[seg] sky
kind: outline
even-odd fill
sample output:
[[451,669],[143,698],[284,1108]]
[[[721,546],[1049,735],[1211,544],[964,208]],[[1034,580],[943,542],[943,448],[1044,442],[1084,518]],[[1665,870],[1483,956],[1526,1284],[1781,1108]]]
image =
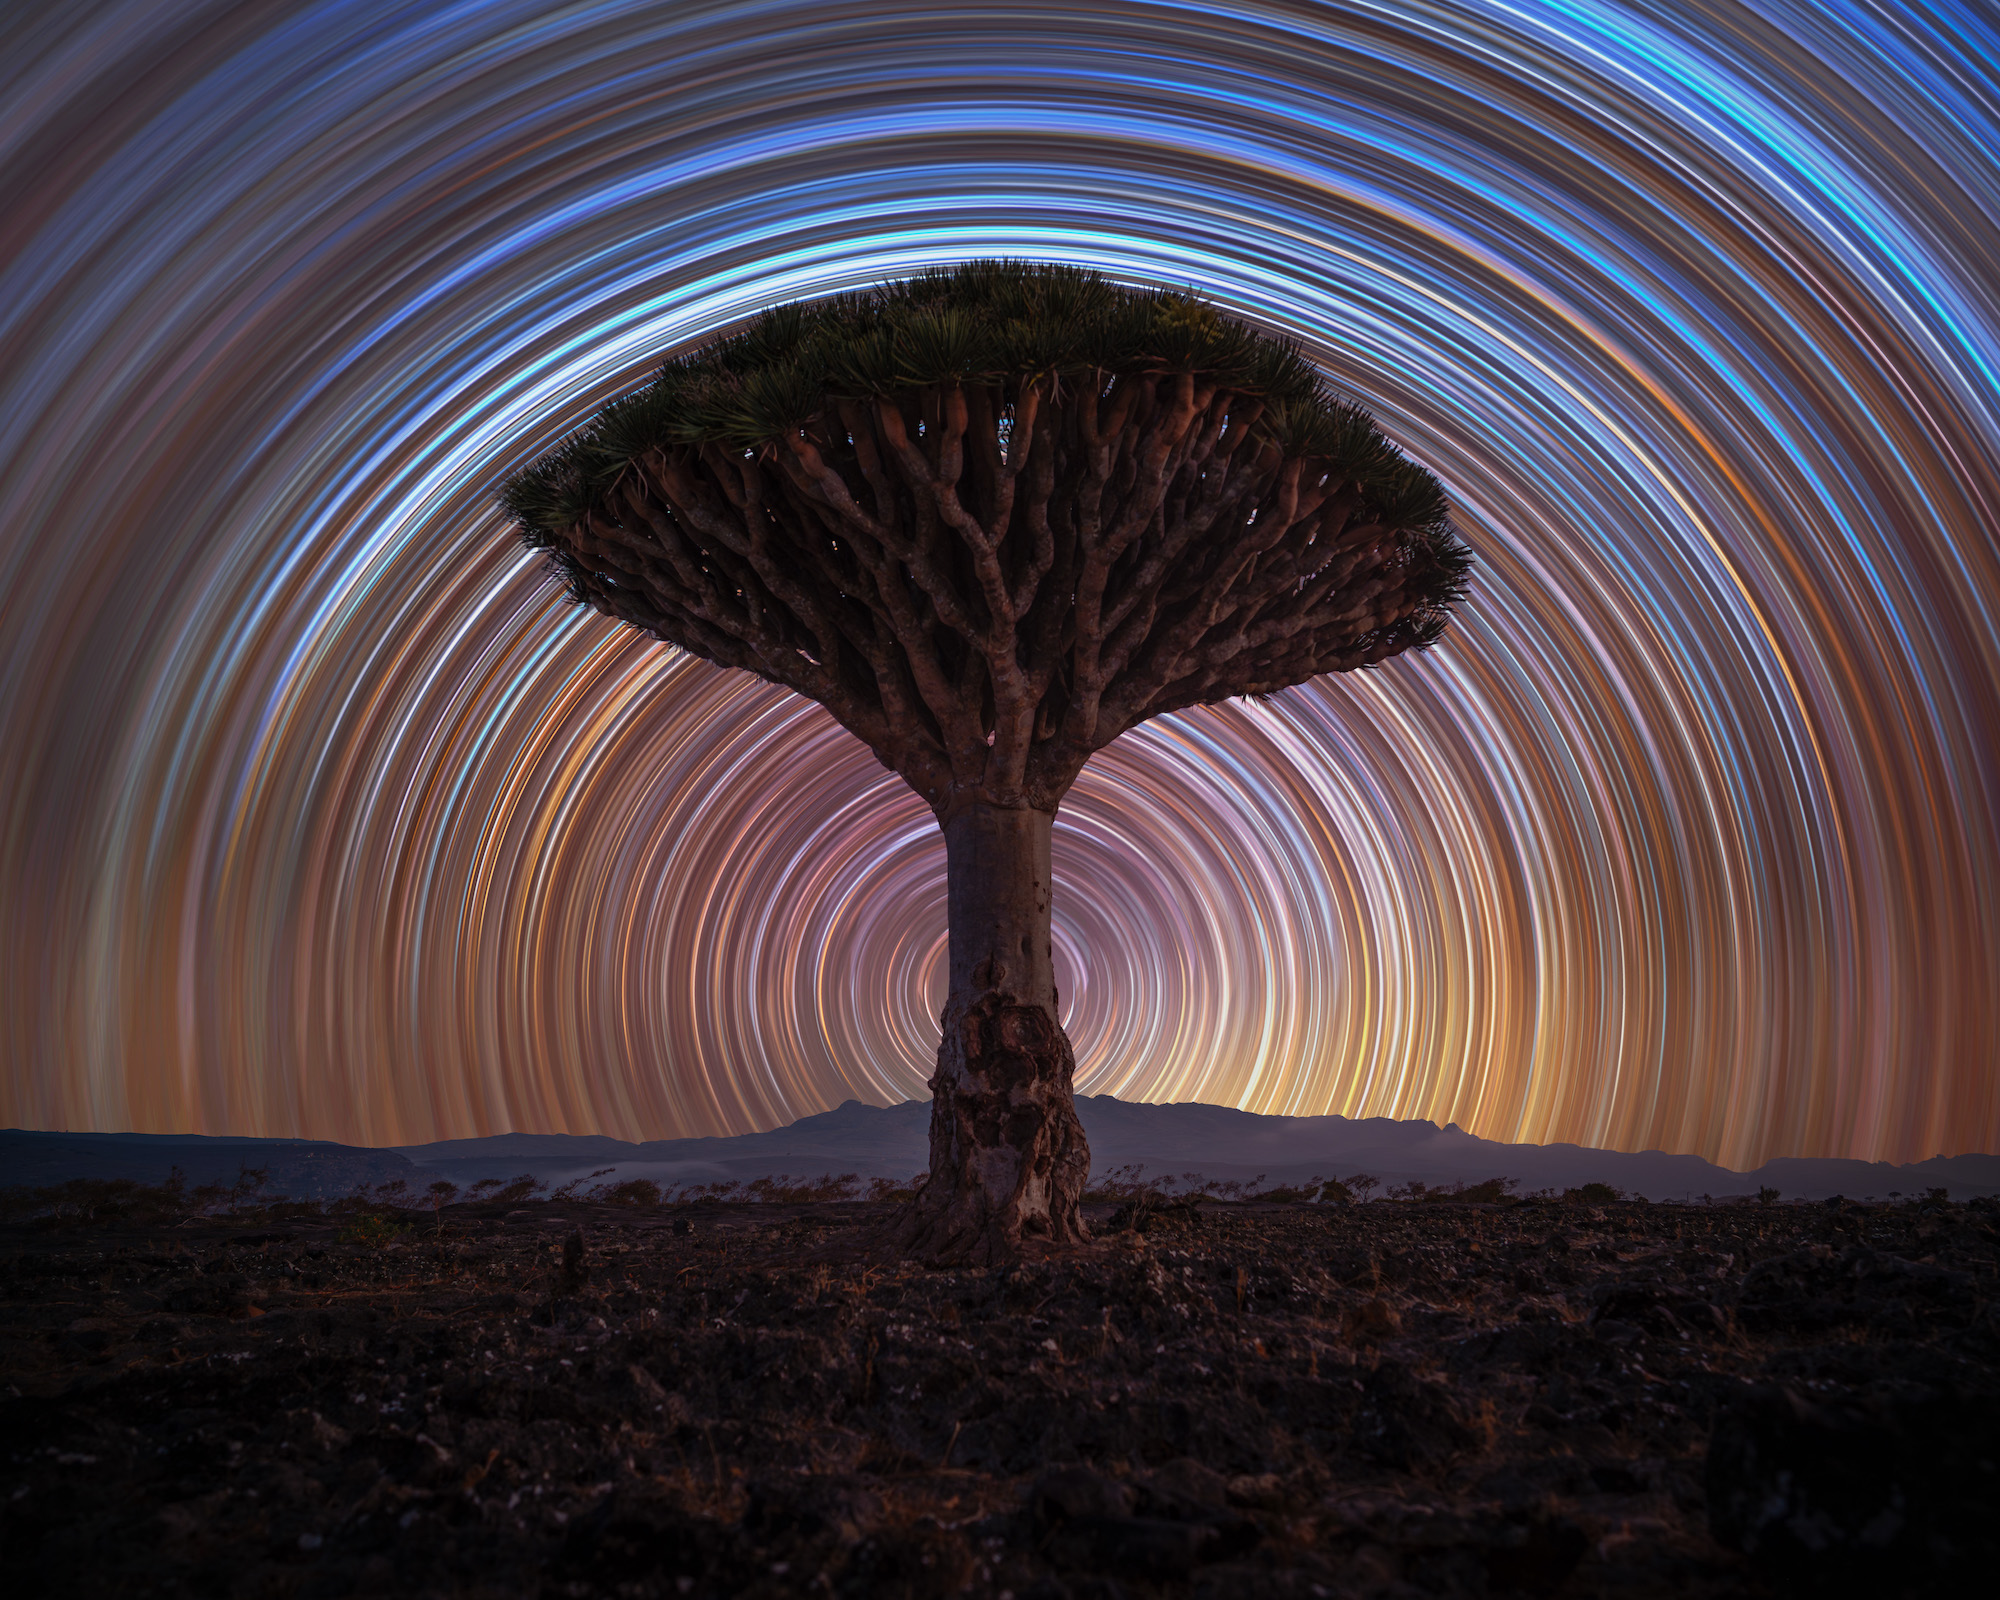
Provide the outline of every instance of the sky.
[[762,1130],[840,1104],[924,1096],[945,984],[944,851],[929,810],[816,706],[570,608],[495,504],[498,484],[679,348],[762,308],[980,255],[1083,262],[1125,282],[1184,286],[1290,337],[1448,487],[1478,571],[1446,642],[1375,670],[1154,721],[1093,758],[1056,821],[1055,941],[1079,1091],[1279,1113],[1428,1118],[1495,1139],[1693,1152],[1738,1168],[1788,1154],[1903,1160],[2000,1147],[2000,22],[1986,5],[1582,0],[982,4],[753,0],[636,5],[22,0],[0,74],[0,1125],[409,1142],[519,1130],[663,1137]]

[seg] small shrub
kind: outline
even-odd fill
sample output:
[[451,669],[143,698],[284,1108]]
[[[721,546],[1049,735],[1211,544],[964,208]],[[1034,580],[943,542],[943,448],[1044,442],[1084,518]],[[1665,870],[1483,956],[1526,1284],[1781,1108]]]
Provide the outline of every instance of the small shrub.
[[1518,1180],[1502,1177],[1494,1177],[1477,1184],[1457,1188],[1453,1198],[1466,1203],[1499,1204],[1509,1199],[1512,1191],[1518,1184]]
[[1148,1189],[1123,1202],[1112,1215],[1108,1227],[1111,1232],[1131,1232],[1143,1235],[1155,1232],[1184,1232],[1198,1226],[1199,1193],[1173,1196]]
[[1268,1190],[1244,1196],[1248,1199],[1278,1203],[1309,1203],[1315,1201],[1327,1180],[1316,1175],[1301,1185],[1280,1185]]
[[588,1190],[584,1186],[594,1180],[608,1176],[615,1172],[615,1167],[593,1171],[587,1175],[574,1178],[552,1191],[548,1197],[551,1201],[573,1201],[581,1199],[593,1199],[601,1197],[602,1186]]
[[76,1226],[117,1221],[146,1223],[178,1221],[194,1209],[178,1168],[162,1185],[147,1185],[128,1179],[74,1179],[41,1188],[19,1187],[0,1189],[0,1220],[32,1220],[42,1227]]
[[1084,1202],[1108,1203],[1128,1200],[1141,1193],[1158,1191],[1158,1182],[1144,1179],[1144,1164],[1132,1164],[1109,1171],[1096,1179],[1086,1189],[1081,1197]]
[[820,1203],[853,1199],[860,1184],[857,1174],[823,1175],[815,1180],[797,1179],[784,1175],[756,1179],[743,1187],[743,1197],[763,1203]]
[[1604,1182],[1590,1182],[1578,1187],[1565,1190],[1561,1198],[1566,1202],[1589,1205],[1600,1205],[1614,1203],[1624,1198],[1620,1190]]
[[411,1231],[411,1225],[389,1214],[378,1212],[365,1212],[355,1216],[338,1234],[339,1242],[374,1249],[383,1248]]
[[906,1202],[915,1198],[928,1180],[928,1173],[920,1173],[905,1181],[900,1181],[884,1177],[876,1177],[870,1181],[865,1197],[871,1201],[883,1201]]
[[252,1168],[246,1165],[240,1165],[238,1178],[228,1191],[231,1210],[240,1210],[252,1204],[268,1184],[268,1168]]
[[677,1189],[670,1198],[675,1203],[718,1203],[724,1200],[736,1197],[741,1186],[738,1181],[725,1179],[701,1184],[689,1184]]
[[456,1199],[459,1192],[458,1185],[447,1179],[438,1179],[427,1187],[426,1196],[430,1202],[440,1231],[442,1208]]
[[650,1180],[634,1179],[604,1188],[594,1196],[606,1203],[630,1207],[651,1207],[659,1204],[662,1197],[660,1186]]

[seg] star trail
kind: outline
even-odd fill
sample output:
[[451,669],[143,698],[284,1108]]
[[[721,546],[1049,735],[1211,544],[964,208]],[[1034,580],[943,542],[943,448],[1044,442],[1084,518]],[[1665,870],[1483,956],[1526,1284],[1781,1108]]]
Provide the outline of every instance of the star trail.
[[497,487],[664,356],[766,307],[983,255],[1081,263],[1125,282],[1187,286],[1302,348],[1447,488],[1479,567],[1450,635],[1427,657],[1148,724],[1092,760],[1056,822],[1056,964],[1082,1092],[1289,1113],[1426,1117],[1496,1139],[1690,1151],[1739,1168],[1782,1154],[1906,1160],[2000,1144],[2000,69],[1995,12],[1947,3],[993,4],[36,3],[22,9],[0,77],[0,752],[1,1122],[402,1142],[524,1129],[647,1137],[750,1132],[834,1106],[924,1096],[944,991],[944,848],[928,810],[814,705],[579,612],[509,534]]

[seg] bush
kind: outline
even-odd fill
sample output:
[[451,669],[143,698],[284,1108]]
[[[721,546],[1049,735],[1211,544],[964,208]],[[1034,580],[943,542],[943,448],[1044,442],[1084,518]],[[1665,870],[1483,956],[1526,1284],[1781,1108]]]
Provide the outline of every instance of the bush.
[[611,1175],[616,1167],[596,1170],[585,1176],[573,1178],[551,1192],[548,1198],[553,1201],[570,1201],[595,1198],[601,1193],[601,1186],[586,1192],[583,1186],[593,1180]]
[[195,1209],[179,1172],[160,1185],[145,1185],[129,1179],[98,1180],[77,1178],[43,1188],[0,1188],[0,1220],[33,1220],[50,1227],[122,1221],[149,1223],[181,1220]]
[[[721,1201],[796,1204],[854,1200],[862,1184],[857,1174],[823,1175],[817,1179],[796,1178],[790,1175],[767,1176],[748,1181],[726,1179],[683,1186],[670,1195],[671,1203],[716,1203]],[[905,1190],[887,1179],[874,1179],[866,1197],[871,1199],[892,1198],[915,1191],[914,1186]]]
[[1495,1176],[1471,1186],[1458,1179],[1448,1184],[1432,1186],[1417,1180],[1386,1190],[1386,1197],[1407,1202],[1444,1203],[1499,1204],[1512,1198],[1511,1191],[1517,1187],[1518,1179]]
[[787,1175],[759,1178],[743,1186],[740,1198],[766,1203],[800,1204],[850,1200],[854,1198],[861,1182],[856,1174],[823,1175],[817,1180],[795,1179]]
[[131,1179],[73,1179],[41,1188],[16,1187],[0,1188],[0,1220],[31,1221],[48,1228],[111,1223],[171,1224],[190,1217],[227,1213],[231,1216],[265,1218],[322,1214],[323,1206],[315,1201],[294,1201],[266,1193],[267,1170],[243,1166],[234,1184],[211,1183],[188,1189],[184,1174],[176,1167],[162,1183],[147,1184]]
[[1280,1185],[1268,1190],[1246,1194],[1243,1199],[1276,1203],[1307,1203],[1316,1199],[1324,1180],[1316,1177],[1303,1185]]
[[1109,1221],[1109,1232],[1130,1231],[1141,1235],[1157,1231],[1185,1231],[1197,1225],[1198,1206],[1202,1197],[1198,1192],[1173,1197],[1151,1189],[1136,1194],[1118,1207]]
[[338,1236],[339,1242],[370,1248],[383,1248],[412,1230],[412,1225],[386,1213],[376,1212],[364,1212],[354,1217]]
[[1600,1205],[1618,1202],[1624,1198],[1621,1191],[1610,1185],[1600,1182],[1589,1182],[1579,1187],[1565,1190],[1560,1198],[1567,1202],[1590,1205]]
[[1315,1177],[1305,1188],[1282,1187],[1261,1193],[1256,1187],[1265,1181],[1263,1173],[1246,1180],[1215,1180],[1193,1171],[1167,1177],[1147,1178],[1143,1164],[1133,1164],[1113,1170],[1096,1179],[1081,1197],[1085,1202],[1124,1203],[1146,1196],[1158,1200],[1175,1197],[1203,1196],[1222,1199],[1305,1200],[1312,1198],[1308,1190],[1323,1181]]
[[631,1207],[652,1207],[661,1203],[662,1193],[659,1185],[649,1180],[635,1179],[599,1188],[592,1197],[609,1204]]
[[1159,1180],[1145,1180],[1143,1164],[1132,1164],[1106,1172],[1089,1185],[1081,1197],[1086,1203],[1112,1203],[1126,1201],[1139,1194],[1163,1192]]

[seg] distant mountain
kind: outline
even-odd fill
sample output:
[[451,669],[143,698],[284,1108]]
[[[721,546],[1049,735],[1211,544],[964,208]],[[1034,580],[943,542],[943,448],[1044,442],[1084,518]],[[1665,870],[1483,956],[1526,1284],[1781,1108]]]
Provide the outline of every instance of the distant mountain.
[[[1960,1155],[1903,1166],[1849,1160],[1781,1158],[1749,1173],[1732,1172],[1694,1156],[1606,1151],[1574,1145],[1514,1145],[1489,1141],[1427,1121],[1265,1116],[1207,1104],[1146,1105],[1105,1096],[1079,1096],[1076,1103],[1090,1141],[1096,1175],[1136,1164],[1156,1179],[1191,1173],[1222,1180],[1264,1178],[1271,1184],[1370,1171],[1387,1185],[1514,1177],[1522,1190],[1572,1187],[1595,1181],[1660,1200],[1753,1193],[1767,1183],[1789,1197],[1883,1196],[1945,1186],[1958,1198],[2000,1192],[2000,1155]],[[508,1135],[400,1148],[416,1164],[464,1183],[527,1172],[554,1183],[612,1166],[618,1179],[647,1178],[664,1185],[783,1174],[906,1177],[927,1167],[929,1102],[916,1100],[881,1109],[852,1101],[770,1132],[743,1136],[630,1143],[603,1137]]]
[[[1498,1143],[1426,1121],[1265,1116],[1204,1104],[1153,1105],[1079,1095],[1077,1105],[1092,1147],[1095,1174],[1139,1165],[1148,1177],[1289,1182],[1370,1172],[1388,1185],[1514,1178],[1524,1191],[1601,1182],[1659,1200],[1750,1194],[1766,1184],[1788,1198],[1878,1197],[1945,1186],[1956,1199],[2000,1193],[2000,1155],[1965,1154],[1905,1165],[1831,1159],[1782,1158],[1741,1174],[1689,1155]],[[240,1165],[269,1166],[273,1189],[317,1197],[402,1176],[415,1189],[441,1175],[461,1184],[528,1174],[553,1185],[609,1169],[615,1180],[647,1178],[664,1186],[784,1175],[906,1178],[927,1166],[928,1101],[879,1108],[853,1102],[766,1133],[634,1143],[603,1136],[510,1134],[384,1150],[316,1143],[135,1135],[0,1132],[0,1185],[46,1184],[72,1177],[130,1177],[156,1182],[178,1165],[192,1183],[234,1180]]]
[[353,1147],[327,1142],[177,1135],[50,1133],[0,1129],[0,1186],[40,1187],[76,1178],[125,1179],[147,1184],[163,1183],[177,1168],[191,1187],[212,1183],[234,1184],[244,1167],[264,1169],[271,1190],[300,1198],[332,1198],[400,1177],[413,1184],[433,1178],[392,1150]]

